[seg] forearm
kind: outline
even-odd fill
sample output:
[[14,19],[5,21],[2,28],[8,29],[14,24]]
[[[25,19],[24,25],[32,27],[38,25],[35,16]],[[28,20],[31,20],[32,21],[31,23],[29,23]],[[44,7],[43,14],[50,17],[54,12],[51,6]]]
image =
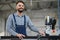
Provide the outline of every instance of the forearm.
[[35,26],[31,25],[30,24],[30,29],[35,32],[39,33],[39,31]]
[[15,36],[19,33],[17,33],[13,30],[12,29],[7,27],[7,32],[14,36]]

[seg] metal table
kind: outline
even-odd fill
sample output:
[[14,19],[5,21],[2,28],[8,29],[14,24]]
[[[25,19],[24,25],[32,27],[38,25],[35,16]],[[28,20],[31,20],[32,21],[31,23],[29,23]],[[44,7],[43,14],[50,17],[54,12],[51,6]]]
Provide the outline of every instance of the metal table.
[[[59,39],[60,40],[60,36],[27,36],[23,38],[26,39],[35,39],[40,40],[42,38],[47,38],[49,40],[51,40],[49,39],[55,40]],[[19,38],[15,36],[0,36],[1,39],[8,39],[15,38]]]

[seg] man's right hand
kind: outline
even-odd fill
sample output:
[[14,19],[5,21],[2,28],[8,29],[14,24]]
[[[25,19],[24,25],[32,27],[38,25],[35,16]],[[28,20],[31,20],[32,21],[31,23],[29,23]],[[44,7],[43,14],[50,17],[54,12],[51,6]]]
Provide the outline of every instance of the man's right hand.
[[20,39],[24,39],[22,38],[26,36],[22,34],[18,34],[16,36]]
[[45,32],[41,30],[39,32],[41,36],[45,36]]

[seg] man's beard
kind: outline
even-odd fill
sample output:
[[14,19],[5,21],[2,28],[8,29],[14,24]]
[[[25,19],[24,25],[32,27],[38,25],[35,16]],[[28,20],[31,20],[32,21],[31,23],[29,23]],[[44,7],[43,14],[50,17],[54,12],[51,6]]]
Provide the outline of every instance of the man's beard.
[[22,13],[24,10],[25,9],[21,10],[18,9],[18,12]]

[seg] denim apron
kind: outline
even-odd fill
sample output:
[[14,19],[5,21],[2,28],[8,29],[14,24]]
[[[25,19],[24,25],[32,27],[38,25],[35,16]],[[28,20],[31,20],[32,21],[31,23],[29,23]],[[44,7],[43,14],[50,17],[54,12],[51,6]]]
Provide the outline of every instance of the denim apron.
[[17,33],[22,34],[26,36],[27,36],[26,33],[26,18],[24,14],[24,25],[18,25],[16,22],[17,22],[14,14],[13,13],[14,22],[15,22],[15,26],[16,28],[15,29]]

